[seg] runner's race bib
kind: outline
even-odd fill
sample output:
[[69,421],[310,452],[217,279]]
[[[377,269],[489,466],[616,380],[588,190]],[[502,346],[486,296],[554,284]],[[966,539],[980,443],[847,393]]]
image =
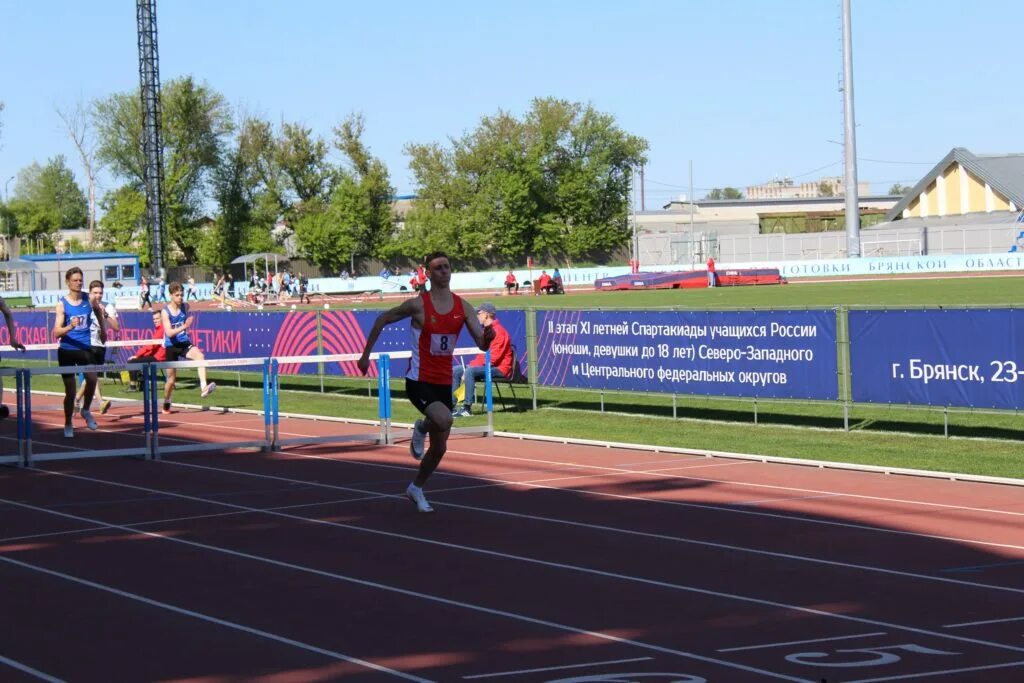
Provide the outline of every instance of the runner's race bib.
[[453,356],[455,335],[443,334],[432,334],[430,342],[430,353],[434,356]]

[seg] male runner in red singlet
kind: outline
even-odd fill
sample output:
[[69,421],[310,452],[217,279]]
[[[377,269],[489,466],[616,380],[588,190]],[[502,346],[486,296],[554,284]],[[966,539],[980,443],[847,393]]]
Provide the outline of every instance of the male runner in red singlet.
[[[452,359],[459,333],[465,325],[480,350],[486,351],[494,337],[494,331],[479,324],[474,307],[450,291],[451,267],[447,255],[441,252],[433,252],[424,261],[431,286],[429,291],[424,291],[377,317],[368,337],[358,366],[364,374],[368,371],[370,353],[382,329],[387,325],[411,317],[412,356],[406,380],[407,395],[412,403],[425,417],[415,423],[410,447],[413,457],[421,462],[417,475],[405,493],[421,513],[434,511],[425,498],[422,488],[443,457],[452,425]],[[431,436],[429,448],[423,452],[427,433]]]

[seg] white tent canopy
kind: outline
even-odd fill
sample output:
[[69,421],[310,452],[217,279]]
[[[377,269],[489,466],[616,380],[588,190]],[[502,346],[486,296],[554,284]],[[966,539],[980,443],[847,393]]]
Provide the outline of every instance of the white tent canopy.
[[273,252],[262,252],[249,254],[238,257],[231,262],[231,264],[243,264],[243,270],[246,281],[249,278],[247,265],[253,264],[255,269],[255,264],[262,260],[265,265],[265,271],[268,275],[271,271],[269,267],[270,260],[272,259],[275,265],[273,272],[279,272],[278,260],[281,255]]

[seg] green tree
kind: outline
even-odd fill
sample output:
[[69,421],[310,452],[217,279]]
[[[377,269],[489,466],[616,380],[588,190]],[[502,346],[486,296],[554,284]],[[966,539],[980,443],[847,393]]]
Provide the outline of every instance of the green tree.
[[[198,84],[189,76],[168,81],[162,90],[161,113],[161,133],[164,146],[164,220],[167,240],[175,245],[187,261],[194,261],[201,236],[196,227],[209,194],[212,171],[218,166],[226,139],[234,127],[230,108],[223,96],[205,84]],[[97,160],[108,165],[114,174],[142,190],[145,161],[142,149],[142,125],[141,106],[137,93],[133,91],[115,94],[94,104],[94,118],[98,139]]]
[[893,196],[902,196],[908,193],[912,188],[909,186],[902,185],[902,184],[898,182],[889,187],[888,195]]
[[315,200],[322,201],[329,195],[333,182],[334,170],[327,160],[328,144],[313,134],[311,129],[294,123],[284,123],[275,142],[274,157],[276,164],[287,180],[287,188],[293,195],[292,200],[296,202],[300,211],[303,205]]
[[435,143],[406,145],[410,166],[419,186],[418,197],[399,242],[414,253],[424,253],[440,242],[456,259],[518,261],[530,254],[541,257],[599,257],[628,242],[627,214],[632,168],[642,162],[648,143],[619,129],[612,116],[596,111],[592,106],[551,98],[533,100],[531,109],[521,120],[504,111],[483,119],[476,130],[454,141],[449,149]]
[[72,172],[67,166],[63,156],[58,156],[49,160],[45,166],[34,163],[19,172],[9,209],[14,214],[19,234],[29,237],[40,237],[53,239],[58,231],[82,228],[86,223],[88,212],[85,195],[76,182]]
[[354,230],[355,254],[385,258],[389,255],[394,231],[394,223],[391,206],[395,191],[390,183],[387,167],[380,159],[373,157],[362,139],[365,127],[363,116],[355,113],[334,129],[336,148],[344,154],[349,166],[336,172],[336,185],[331,195],[330,204],[331,215],[343,225]]
[[832,197],[836,196],[835,188],[831,182],[827,181],[821,181],[818,186],[818,197]]
[[146,225],[146,198],[134,185],[124,185],[117,189],[107,192],[101,200],[100,205],[104,213],[99,222],[95,237],[96,244],[102,249],[116,251],[133,252],[138,254],[142,265],[146,266],[150,264],[151,256],[149,248],[149,232]]
[[296,221],[294,228],[298,249],[307,259],[332,272],[337,272],[347,267],[357,246],[357,231],[342,223],[336,214],[322,206],[309,206]]
[[712,189],[704,198],[708,200],[736,200],[744,198],[743,192],[731,186],[729,187]]

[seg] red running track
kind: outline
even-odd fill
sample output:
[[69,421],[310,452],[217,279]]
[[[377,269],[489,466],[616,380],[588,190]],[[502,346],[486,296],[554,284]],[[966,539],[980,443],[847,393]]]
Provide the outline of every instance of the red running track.
[[[0,679],[7,681],[356,681],[369,680],[494,681],[1024,681],[1024,488],[494,438],[457,438],[427,490],[437,513],[422,516],[400,495],[416,468],[406,447],[317,446],[272,453],[203,453],[152,461],[121,458],[44,463],[33,469],[0,468]],[[174,414],[162,422],[162,443],[245,440],[263,434],[261,417],[210,412]],[[116,408],[96,433],[79,432],[71,447],[117,447],[129,442],[135,418],[129,408]],[[349,432],[361,428],[303,420],[283,420],[282,437]],[[48,431],[61,422],[58,412],[37,411],[36,436],[62,446]],[[9,439],[13,424],[3,424],[0,439]]]

